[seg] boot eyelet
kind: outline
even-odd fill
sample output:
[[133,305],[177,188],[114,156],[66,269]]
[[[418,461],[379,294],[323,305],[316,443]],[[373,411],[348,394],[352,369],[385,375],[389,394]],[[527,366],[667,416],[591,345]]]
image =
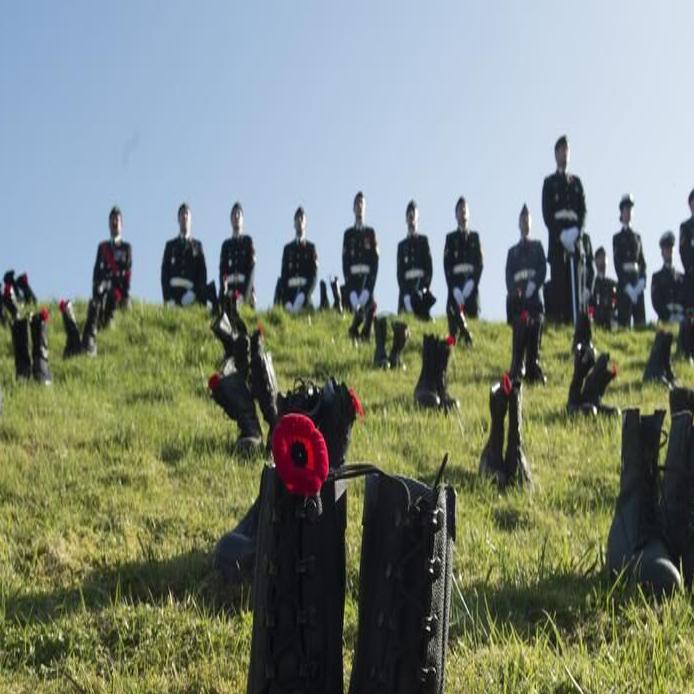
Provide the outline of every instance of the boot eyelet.
[[431,579],[432,580],[436,580],[440,577],[441,571],[441,560],[437,557],[431,559],[428,563],[428,573]]

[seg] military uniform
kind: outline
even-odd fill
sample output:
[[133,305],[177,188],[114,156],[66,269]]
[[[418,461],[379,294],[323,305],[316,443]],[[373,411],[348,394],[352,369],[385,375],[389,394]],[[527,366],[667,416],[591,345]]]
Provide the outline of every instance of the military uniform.
[[173,301],[180,305],[183,298],[190,289],[194,292],[196,301],[204,304],[206,300],[207,286],[207,269],[202,245],[200,241],[192,238],[185,238],[180,235],[166,243],[161,270],[161,281],[163,298],[164,302]]
[[220,298],[231,295],[237,292],[243,297],[244,301],[252,306],[255,304],[254,271],[256,260],[256,256],[252,237],[242,234],[226,239],[223,243],[221,249],[219,270],[220,292]]
[[[525,309],[534,316],[538,316],[544,313],[541,290],[545,281],[547,263],[543,247],[539,240],[523,239],[509,249],[506,264],[507,310],[507,317],[509,324]],[[532,291],[528,292],[529,283]]]
[[676,270],[673,266],[664,266],[658,271],[653,273],[651,283],[651,300],[659,320],[666,322],[680,322],[684,316],[683,298],[684,294],[684,275]]
[[646,276],[646,265],[640,235],[636,233],[629,227],[623,227],[621,231],[613,236],[613,254],[618,283],[618,320],[620,325],[628,327],[633,316],[634,325],[645,325],[645,306],[643,289],[639,294],[637,301],[633,303],[627,291],[628,285],[635,286],[640,284],[645,290]]
[[425,235],[416,234],[410,235],[399,242],[397,250],[397,278],[399,289],[398,312],[405,310],[405,297],[409,296],[411,300],[429,291],[432,278],[432,259],[428,239]]
[[684,276],[683,301],[685,309],[694,310],[694,216],[680,224],[679,239],[679,245],[681,262],[684,269]]
[[306,240],[296,240],[285,245],[283,250],[280,283],[281,304],[293,303],[299,293],[304,294],[306,304],[310,304],[312,294],[316,283],[318,264],[318,256],[314,244]]
[[465,314],[471,317],[478,317],[480,308],[479,293],[479,283],[483,268],[483,257],[478,233],[474,231],[466,231],[458,229],[447,234],[444,249],[444,269],[449,295],[449,302],[455,294],[463,295],[466,284],[470,280],[474,283],[471,291],[464,299],[463,305]]
[[364,290],[369,293],[366,303],[370,304],[373,299],[373,294],[378,271],[379,259],[379,252],[374,229],[366,226],[358,227],[354,226],[344,231],[342,251],[342,263],[345,282],[344,292],[349,304],[350,292],[355,292],[359,298]]
[[605,276],[596,276],[593,286],[589,306],[594,311],[594,320],[595,324],[607,329],[611,329],[617,324],[617,283],[612,279]]
[[117,299],[115,303],[126,307],[129,302],[130,285],[132,262],[132,253],[130,244],[124,241],[115,242],[110,239],[99,244],[93,271],[93,298],[97,299],[105,293],[112,292]]
[[574,258],[574,285],[576,289],[576,307],[580,305],[582,297],[579,295],[581,274],[578,270],[582,259],[581,244],[577,241],[572,254],[567,251],[561,241],[562,232],[573,227],[581,231],[584,225],[586,210],[584,191],[579,177],[562,171],[557,171],[544,179],[542,193],[542,204],[543,218],[549,234],[548,247],[548,261],[550,265],[553,297],[551,319],[561,322],[571,322],[573,318],[571,288],[572,284],[570,258]]

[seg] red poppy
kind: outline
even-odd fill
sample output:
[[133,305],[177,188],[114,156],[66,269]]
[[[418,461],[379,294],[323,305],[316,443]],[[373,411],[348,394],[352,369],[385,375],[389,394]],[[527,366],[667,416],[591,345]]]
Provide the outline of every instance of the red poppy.
[[124,273],[124,276],[127,281],[130,281],[131,276],[131,272],[130,270],[126,270]]
[[587,310],[588,316],[592,319],[594,319],[596,311],[594,306],[589,306]]
[[49,318],[49,312],[47,308],[43,306],[39,312],[40,317],[43,322],[47,322]]
[[257,325],[257,329],[260,335],[263,337],[265,336],[265,331],[262,322],[258,321]]
[[116,303],[120,303],[122,299],[122,293],[119,288],[115,288],[114,291],[114,299]]
[[221,378],[219,373],[213,373],[208,380],[208,389],[214,393],[217,389],[219,385]]
[[523,310],[520,315],[520,320],[523,324],[527,324],[529,320],[529,314],[527,310]]
[[358,396],[355,391],[351,388],[349,388],[348,391],[352,404],[354,411],[359,418],[364,418],[365,414],[362,404]]
[[303,414],[291,413],[280,418],[274,429],[272,437],[272,450],[277,472],[289,493],[302,496],[315,496],[320,490],[328,474],[328,452],[324,437],[310,418]]
[[618,373],[618,369],[617,365],[615,361],[614,360],[611,364],[611,373],[613,378],[615,378],[616,377]]
[[446,342],[448,346],[455,346],[456,342],[456,338],[452,335],[448,335],[446,338]]
[[9,282],[5,282],[3,293],[6,298],[7,298],[11,297],[12,293],[12,286]]
[[19,285],[24,286],[28,285],[28,277],[27,273],[23,273],[16,280]]
[[504,372],[501,379],[501,386],[502,390],[507,397],[511,394],[513,386],[510,378],[508,372]]
[[59,309],[61,313],[64,313],[68,306],[68,301],[64,300],[66,299],[61,299],[59,303]]
[[241,295],[241,292],[238,290],[234,290],[232,297],[235,303],[236,302],[237,302]]

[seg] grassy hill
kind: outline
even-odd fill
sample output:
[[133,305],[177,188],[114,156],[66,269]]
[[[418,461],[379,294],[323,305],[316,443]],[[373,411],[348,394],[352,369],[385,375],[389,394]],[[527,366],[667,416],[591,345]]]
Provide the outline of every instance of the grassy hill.
[[[211,552],[217,538],[240,518],[257,493],[262,459],[239,461],[230,454],[237,428],[209,398],[205,385],[221,354],[201,308],[184,311],[137,305],[99,337],[99,358],[61,360],[64,337],[58,310],[53,306],[50,333],[53,388],[15,384],[9,331],[0,332],[0,379],[6,400],[0,420],[0,692],[244,692],[252,621],[247,594],[227,594],[211,568]],[[496,492],[476,475],[489,421],[488,386],[510,362],[510,330],[504,325],[474,322],[475,347],[457,348],[449,368],[450,389],[461,401],[461,419],[416,410],[412,395],[420,365],[421,336],[427,330],[445,331],[442,318],[430,326],[412,324],[413,336],[405,354],[408,371],[393,373],[372,370],[373,345],[354,348],[345,337],[349,321],[334,314],[295,318],[273,312],[261,316],[282,390],[302,375],[320,381],[333,374],[353,386],[363,401],[367,417],[354,428],[349,457],[432,482],[444,452],[451,456],[447,477],[458,491],[454,597],[446,692],[680,692],[694,689],[694,615],[688,593],[660,603],[614,589],[603,571],[604,548],[618,486],[621,421],[569,419],[563,414],[571,371],[569,330],[548,329],[542,354],[550,386],[524,390],[525,445],[537,486],[533,494]],[[610,351],[621,371],[608,392],[607,402],[650,410],[667,405],[665,388],[640,384],[653,330],[595,335],[596,347]],[[346,677],[356,632],[361,509],[361,483],[350,487],[348,542],[348,592],[344,643]],[[675,364],[680,380],[692,382],[692,367]]]

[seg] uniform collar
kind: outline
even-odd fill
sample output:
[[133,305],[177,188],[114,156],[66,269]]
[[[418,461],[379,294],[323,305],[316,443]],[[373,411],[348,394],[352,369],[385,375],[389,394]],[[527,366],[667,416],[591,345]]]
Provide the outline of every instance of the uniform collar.
[[462,235],[466,236],[469,234],[470,230],[469,231],[469,226],[466,228],[462,228],[459,224],[457,228],[457,229]]
[[630,224],[626,224],[622,223],[622,231],[627,232],[631,232],[633,231],[630,226]]
[[296,245],[301,246],[303,246],[302,247],[306,245],[307,241],[305,237],[301,239],[299,237],[295,237],[294,242],[295,240]]
[[115,246],[119,246],[123,243],[122,234],[121,234],[114,238],[110,238],[110,241],[111,245]]

